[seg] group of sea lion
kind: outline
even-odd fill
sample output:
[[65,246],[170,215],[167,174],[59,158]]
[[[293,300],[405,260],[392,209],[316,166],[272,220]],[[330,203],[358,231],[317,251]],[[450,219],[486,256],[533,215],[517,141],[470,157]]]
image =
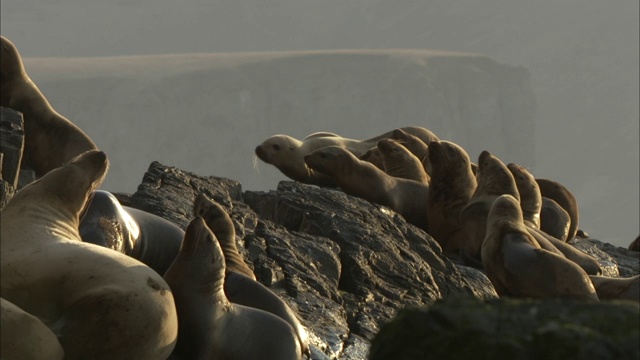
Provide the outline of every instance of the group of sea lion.
[[499,295],[543,298],[564,297],[596,300],[600,298],[624,298],[638,301],[640,276],[624,279],[603,277],[598,260],[567,243],[579,234],[577,201],[571,192],[560,183],[547,179],[537,179],[525,168],[513,163],[507,165],[488,151],[482,151],[475,165],[461,146],[450,141],[441,140],[428,129],[413,126],[396,129],[370,139],[360,141],[325,132],[311,134],[301,141],[286,135],[276,135],[267,139],[254,150],[258,158],[276,167],[294,180],[321,186],[336,186],[346,193],[392,209],[412,224],[424,230],[438,242],[447,256],[456,262],[482,269],[492,281]]
[[309,354],[307,334],[293,310],[273,292],[258,282],[236,248],[234,226],[226,210],[202,194],[194,198],[194,218],[185,231],[168,221],[152,214],[120,204],[113,194],[98,190],[109,168],[108,158],[83,131],[53,109],[34,83],[29,78],[16,48],[6,37],[0,37],[0,105],[23,113],[25,134],[22,166],[33,169],[38,179],[21,188],[1,210],[1,299],[2,327],[0,356],[4,359],[225,359],[301,359],[303,354]]

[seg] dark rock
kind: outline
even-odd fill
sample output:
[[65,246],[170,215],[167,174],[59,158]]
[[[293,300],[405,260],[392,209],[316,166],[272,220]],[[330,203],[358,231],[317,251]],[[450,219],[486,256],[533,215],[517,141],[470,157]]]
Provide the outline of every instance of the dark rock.
[[638,359],[640,352],[638,345],[640,308],[638,303],[624,301],[593,303],[564,300],[519,300],[506,298],[481,301],[473,299],[456,299],[438,302],[429,307],[402,310],[394,320],[383,326],[371,345],[369,360],[396,359],[556,359]]
[[580,250],[594,257],[600,262],[604,276],[621,277],[630,277],[640,274],[640,253],[633,251],[594,239],[573,239],[570,243]]

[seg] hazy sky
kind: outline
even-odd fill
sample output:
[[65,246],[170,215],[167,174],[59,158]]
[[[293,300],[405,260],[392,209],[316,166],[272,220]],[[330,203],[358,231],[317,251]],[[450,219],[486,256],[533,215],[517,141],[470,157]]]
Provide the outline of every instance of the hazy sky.
[[639,234],[639,99],[638,1],[564,0],[517,1],[503,0],[422,1],[418,0],[333,0],[215,1],[195,0],[178,2],[150,0],[136,1],[14,0],[1,2],[0,31],[17,44],[24,57],[63,57],[182,53],[328,49],[401,48],[440,49],[485,54],[503,63],[523,66],[529,70],[538,108],[535,138],[536,176],[556,179],[569,187],[576,195],[581,206],[581,223],[591,235],[625,246]]

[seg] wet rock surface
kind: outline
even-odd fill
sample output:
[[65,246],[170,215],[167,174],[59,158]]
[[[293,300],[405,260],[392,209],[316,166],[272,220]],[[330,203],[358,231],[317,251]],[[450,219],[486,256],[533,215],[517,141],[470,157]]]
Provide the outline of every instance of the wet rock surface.
[[[260,281],[284,299],[299,315],[301,321],[310,333],[311,359],[363,359],[367,357],[371,342],[384,324],[392,320],[401,309],[408,307],[425,309],[431,305],[451,302],[452,309],[462,306],[486,308],[506,308],[500,311],[521,315],[506,316],[504,326],[510,326],[512,317],[525,316],[534,306],[562,311],[563,302],[539,302],[513,307],[510,302],[494,301],[496,294],[487,277],[476,269],[455,264],[444,256],[438,244],[425,232],[409,224],[400,216],[385,208],[345,194],[340,191],[286,181],[281,182],[276,190],[265,192],[243,191],[239,182],[222,178],[200,176],[155,162],[150,166],[136,192],[132,195],[116,194],[121,202],[161,216],[184,228],[192,218],[192,206],[195,196],[201,192],[218,202],[229,212],[236,228],[238,248]],[[593,239],[576,241],[575,246],[597,258],[608,276],[629,276],[639,273],[637,254]],[[462,326],[469,321],[458,317],[451,317],[452,331],[466,332],[455,326]],[[603,309],[580,305],[585,314]],[[517,345],[522,354],[531,350],[524,345]],[[497,328],[493,328],[493,336],[497,333]]]

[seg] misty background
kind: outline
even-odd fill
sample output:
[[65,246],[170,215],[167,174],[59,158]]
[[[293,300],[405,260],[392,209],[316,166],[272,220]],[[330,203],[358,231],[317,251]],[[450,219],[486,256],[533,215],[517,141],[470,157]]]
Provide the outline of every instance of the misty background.
[[[475,160],[482,148],[494,152],[504,161],[524,162],[537,177],[554,179],[566,185],[576,196],[580,207],[580,226],[593,237],[625,247],[640,233],[639,126],[639,1],[560,0],[514,1],[323,0],[131,1],[92,2],[79,0],[35,1],[1,1],[0,31],[16,44],[26,63],[26,70],[57,110],[85,130],[111,156],[112,168],[103,189],[133,193],[149,163],[154,160],[200,174],[235,178],[248,190],[273,190],[284,176],[267,164],[254,165],[253,148],[268,136],[281,132],[300,138],[314,131],[331,131],[350,138],[368,138],[399,126],[420,125],[433,129],[440,137],[461,143]],[[371,98],[364,89],[380,87],[398,77],[392,70],[420,67],[415,74],[431,76],[428,68],[434,58],[449,60],[463,52],[476,60],[469,71],[488,75],[477,81],[474,89],[499,89],[501,85],[490,79],[515,76],[518,96],[532,88],[535,107],[533,129],[516,131],[518,136],[528,135],[532,144],[528,156],[519,148],[441,128],[415,115],[422,109],[384,108],[375,102],[394,93],[395,85]],[[272,100],[259,99],[243,86],[259,80],[262,88],[272,89],[274,96],[292,97],[290,105],[270,111],[296,120],[289,124],[269,117],[238,132],[237,120],[227,115],[234,113],[261,118],[259,114],[243,114],[262,100],[266,107]],[[420,51],[401,54],[353,52],[323,61],[315,57],[293,53],[282,54],[273,52],[336,49],[416,49]],[[151,142],[193,157],[175,159],[144,151]],[[344,76],[359,71],[372,76],[371,83],[360,83],[354,99],[344,98],[355,90],[356,79]],[[210,152],[198,135],[225,145],[226,152]],[[246,167],[245,176],[233,176],[232,167]],[[118,157],[119,152],[131,154],[131,161]],[[373,60],[363,67],[362,54]],[[490,114],[479,102],[468,109],[483,109]],[[499,67],[494,77],[488,67]],[[329,103],[336,103],[335,109],[326,110]],[[374,121],[361,114],[381,117]],[[487,98],[490,107],[498,98]],[[461,61],[459,69],[470,68]],[[288,78],[293,71],[301,77]],[[132,130],[147,129],[141,134]],[[502,137],[517,136],[512,132]]]

